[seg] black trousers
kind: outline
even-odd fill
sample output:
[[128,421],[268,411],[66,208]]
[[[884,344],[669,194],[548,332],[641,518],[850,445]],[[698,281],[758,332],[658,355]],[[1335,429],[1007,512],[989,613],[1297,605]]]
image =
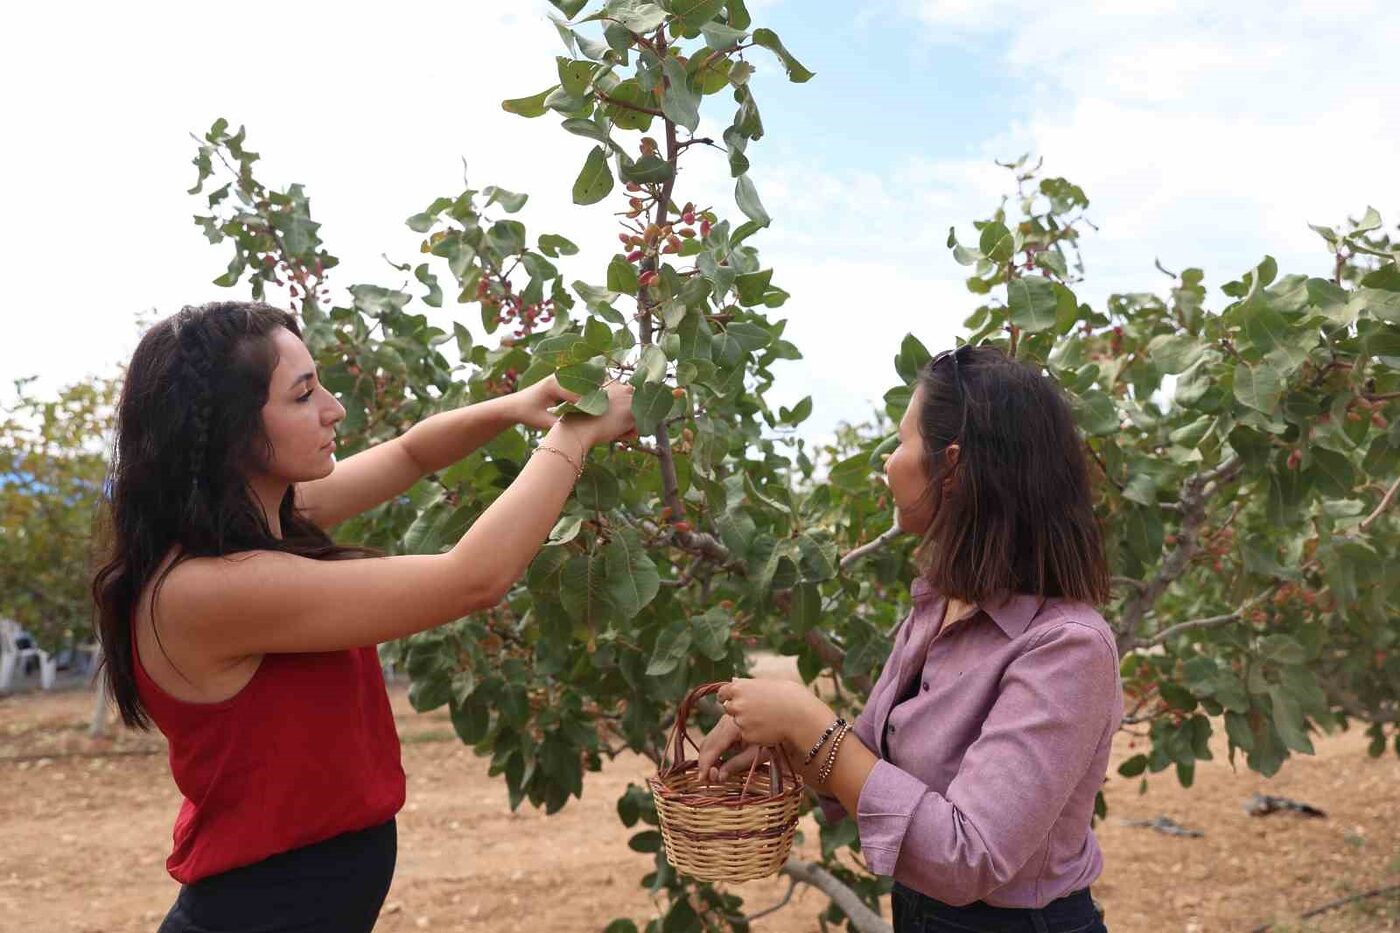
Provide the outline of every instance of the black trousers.
[[397,834],[395,818],[385,823],[281,854],[182,886],[176,901],[157,933],[369,933],[374,926],[392,880],[397,854]]
[[896,883],[891,893],[894,933],[1026,933],[1107,933],[1107,929],[1093,902],[1088,888],[1064,896],[1039,909],[994,907],[979,901],[965,906],[952,906]]

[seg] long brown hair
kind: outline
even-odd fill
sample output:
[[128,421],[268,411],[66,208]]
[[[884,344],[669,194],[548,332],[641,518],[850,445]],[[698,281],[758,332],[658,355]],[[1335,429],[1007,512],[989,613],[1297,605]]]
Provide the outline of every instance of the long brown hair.
[[[1040,371],[1011,358],[998,348],[965,346],[924,366],[918,379],[923,401],[918,420],[932,495],[947,489],[916,553],[922,574],[944,594],[974,603],[1014,592],[1066,598],[1098,606],[1109,599],[1110,577],[1093,503],[1086,460],[1069,401],[1060,385]],[[956,441],[959,447],[956,465],[950,465],[945,449]]]
[[378,555],[370,549],[340,546],[294,506],[294,487],[289,487],[278,507],[282,538],[274,536],[246,481],[246,469],[266,464],[272,452],[260,418],[278,356],[272,337],[277,327],[301,334],[292,314],[261,303],[221,302],[186,308],[147,329],[126,370],[99,518],[98,567],[91,583],[96,630],[103,649],[107,689],[127,727],[149,730],[151,723],[136,690],[131,618],[141,592],[172,547],[178,554],[155,582],[155,599],[169,572],[183,560],[259,549],[280,551],[316,559],[341,559]]

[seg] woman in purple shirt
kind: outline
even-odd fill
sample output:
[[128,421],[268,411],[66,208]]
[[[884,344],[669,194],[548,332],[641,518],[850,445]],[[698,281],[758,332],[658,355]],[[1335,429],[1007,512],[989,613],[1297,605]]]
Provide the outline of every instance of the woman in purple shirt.
[[1024,931],[1038,933],[1101,933],[1106,930],[1088,891],[1103,862],[1090,826],[1095,797],[1105,777],[1111,742],[1123,714],[1118,660],[1113,633],[1094,607],[1107,601],[1110,579],[1092,506],[1087,466],[1068,400],[1054,381],[994,348],[965,346],[938,354],[923,368],[885,470],[902,531],[922,536],[911,612],[860,716],[850,728],[821,700],[799,683],[738,678],[717,693],[727,713],[701,745],[700,768],[713,779],[748,767],[758,746],[782,744],[819,795],[829,820],[854,813],[866,862],[872,871],[892,876],[895,931]]

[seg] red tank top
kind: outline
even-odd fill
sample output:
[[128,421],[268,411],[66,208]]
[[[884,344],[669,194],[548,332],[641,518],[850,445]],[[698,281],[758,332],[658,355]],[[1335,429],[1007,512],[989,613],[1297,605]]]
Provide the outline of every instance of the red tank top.
[[133,627],[132,638],[138,694],[148,714],[168,740],[171,773],[184,798],[173,829],[173,850],[166,863],[170,876],[185,884],[283,852],[382,823],[400,811],[406,796],[398,736],[375,647],[326,652],[265,655],[251,681],[234,697],[218,703],[193,703],[170,696],[150,678],[140,660]]

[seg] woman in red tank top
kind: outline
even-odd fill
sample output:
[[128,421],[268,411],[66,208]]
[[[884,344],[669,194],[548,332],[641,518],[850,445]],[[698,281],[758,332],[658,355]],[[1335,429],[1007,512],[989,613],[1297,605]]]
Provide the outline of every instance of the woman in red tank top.
[[[110,694],[129,728],[158,728],[167,737],[172,775],[183,796],[166,869],[183,885],[160,933],[215,931],[369,931],[388,890],[396,858],[395,815],[405,800],[400,748],[377,656],[377,644],[455,620],[499,601],[525,570],[558,518],[589,448],[633,431],[629,387],[608,385],[609,409],[598,417],[557,419],[547,409],[573,396],[551,377],[511,395],[430,416],[403,434],[335,464],[333,436],[346,410],[320,383],[294,316],[262,303],[225,302],[184,309],[147,330],[128,366],[119,407],[105,506],[106,554],[92,584]],[[399,495],[423,476],[465,457],[500,431],[518,424],[544,430],[545,457],[532,457],[513,482],[451,549],[442,554],[394,556],[334,543],[324,529]]]

